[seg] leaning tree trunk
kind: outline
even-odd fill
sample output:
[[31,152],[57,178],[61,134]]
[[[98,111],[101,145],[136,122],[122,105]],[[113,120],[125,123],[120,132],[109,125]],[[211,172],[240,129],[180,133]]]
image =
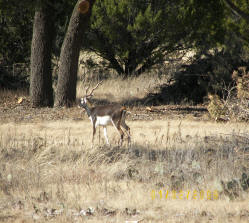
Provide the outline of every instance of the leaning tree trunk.
[[75,102],[76,96],[76,88],[77,80],[78,64],[79,54],[84,32],[87,28],[88,24],[90,20],[91,12],[92,7],[95,1],[96,0],[78,0],[73,11],[69,24],[67,32],[62,45],[60,56],[58,76],[58,80],[55,101],[55,106],[65,106],[69,107]]
[[34,19],[33,28],[33,32],[31,50],[31,69],[30,86],[30,90],[31,102],[33,107],[37,107],[52,106],[53,104],[52,76],[51,67],[51,51],[53,39],[53,23],[51,20],[53,11],[48,4],[49,0],[45,2],[43,1],[37,1]]

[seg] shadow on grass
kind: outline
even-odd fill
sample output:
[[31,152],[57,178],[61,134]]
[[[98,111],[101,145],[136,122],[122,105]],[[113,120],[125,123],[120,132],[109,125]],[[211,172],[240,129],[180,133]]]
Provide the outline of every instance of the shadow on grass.
[[[249,158],[245,154],[249,153],[248,145],[249,143],[249,135],[241,135],[231,134],[233,135],[215,136],[195,137],[183,139],[181,138],[173,142],[168,142],[168,145],[164,146],[149,144],[145,145],[133,144],[129,147],[107,146],[107,145],[99,147],[95,150],[96,153],[91,154],[97,159],[95,160],[111,163],[122,160],[125,156],[126,159],[135,161],[139,160],[143,160],[151,162],[165,162],[175,167],[178,167],[184,163],[190,165],[194,161],[199,162],[199,165],[206,165],[205,168],[215,165],[222,165],[219,167],[223,168],[223,164],[227,162],[228,166],[234,166],[234,161],[237,159],[241,160],[243,154],[244,161],[249,161]],[[101,161],[97,157],[101,150]]]
[[[120,102],[120,104],[131,107],[138,106],[151,106],[168,105],[166,110],[172,111],[176,111],[188,113],[195,112],[204,113],[202,112],[207,112],[206,108],[202,106],[196,106],[196,103],[187,103],[192,100],[187,100],[185,104],[184,102],[183,105],[179,105],[179,103],[183,102],[179,99],[175,100],[176,99],[172,97],[178,97],[178,96],[168,93],[166,93],[171,86],[162,85],[160,88],[160,92],[155,94],[148,94],[146,97],[142,98],[133,98],[124,100]],[[92,99],[92,103],[96,105],[117,104],[110,101],[107,99]],[[160,112],[160,110],[156,110],[152,112]],[[179,98],[183,98],[182,94]]]
[[[144,145],[134,144],[129,147],[118,147],[102,146],[96,149],[96,153],[91,154],[92,165],[115,165],[116,162],[123,162],[126,167],[124,170],[119,170],[113,175],[118,180],[133,180],[147,183],[155,182],[155,186],[162,187],[166,185],[172,190],[180,191],[188,185],[196,187],[203,187],[207,182],[214,181],[214,187],[222,188],[223,192],[231,199],[241,196],[241,192],[248,190],[249,186],[249,149],[247,145],[249,144],[249,135],[231,135],[230,136],[218,137],[214,136],[201,138],[193,138],[191,142],[182,141],[177,143],[177,146],[170,144],[164,148],[160,148],[160,146],[150,145]],[[230,179],[224,183],[223,179]]]

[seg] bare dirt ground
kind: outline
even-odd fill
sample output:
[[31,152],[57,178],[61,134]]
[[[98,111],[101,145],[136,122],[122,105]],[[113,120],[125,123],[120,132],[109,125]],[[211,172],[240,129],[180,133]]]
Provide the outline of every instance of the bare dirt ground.
[[84,111],[76,106],[69,108],[45,108],[37,109],[31,108],[28,97],[17,95],[6,95],[0,101],[0,222],[109,222],[167,222],[248,222],[249,216],[248,201],[248,189],[242,189],[240,183],[243,179],[242,174],[248,171],[248,154],[244,152],[249,145],[249,128],[248,123],[216,123],[209,119],[205,106],[183,106],[169,105],[153,107],[137,106],[129,107],[130,113],[127,118],[127,124],[131,127],[132,143],[130,147],[126,144],[122,147],[117,147],[118,135],[112,127],[108,128],[108,133],[112,146],[106,146],[101,128],[96,137],[94,146],[91,145],[91,124]]
[[[0,100],[0,119],[1,123],[16,122],[28,122],[47,121],[70,120],[81,120],[85,118],[84,114],[84,110],[80,109],[77,105],[71,108],[44,108],[36,109],[31,107],[30,102],[28,97],[15,95],[15,97],[10,96],[6,96]],[[128,106],[128,110],[131,112],[128,116],[128,120],[149,120],[172,119],[180,119],[187,118],[191,120],[209,120],[206,107],[201,105],[195,106],[166,105],[162,106],[154,106],[150,107],[140,106]]]

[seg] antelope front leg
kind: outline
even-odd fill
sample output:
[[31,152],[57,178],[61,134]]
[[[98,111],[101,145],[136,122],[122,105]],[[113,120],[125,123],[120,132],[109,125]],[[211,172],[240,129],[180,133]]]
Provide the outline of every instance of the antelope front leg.
[[107,134],[107,130],[106,126],[102,127],[104,128],[104,134],[106,141],[107,144],[110,145],[109,142]]
[[92,142],[92,147],[94,144],[94,137],[96,132],[96,128],[93,124],[93,129]]

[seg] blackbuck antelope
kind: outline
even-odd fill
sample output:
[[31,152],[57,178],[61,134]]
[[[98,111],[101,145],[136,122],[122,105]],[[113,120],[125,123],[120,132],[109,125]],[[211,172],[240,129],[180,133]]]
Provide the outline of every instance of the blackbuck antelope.
[[128,143],[130,144],[131,137],[130,136],[130,129],[125,122],[126,114],[126,107],[116,104],[105,105],[92,107],[89,104],[89,100],[87,100],[93,96],[93,91],[98,88],[98,86],[103,82],[99,82],[91,91],[89,95],[88,92],[89,86],[86,90],[86,94],[82,99],[81,97],[80,107],[83,107],[86,111],[88,116],[92,123],[93,128],[92,143],[94,142],[94,138],[96,131],[96,127],[99,126],[103,126],[105,139],[106,139],[106,142],[109,146],[109,142],[107,134],[107,125],[113,125],[120,135],[121,136],[119,145],[120,144],[121,146],[123,141],[124,135],[124,131],[120,128],[123,127],[128,137]]

